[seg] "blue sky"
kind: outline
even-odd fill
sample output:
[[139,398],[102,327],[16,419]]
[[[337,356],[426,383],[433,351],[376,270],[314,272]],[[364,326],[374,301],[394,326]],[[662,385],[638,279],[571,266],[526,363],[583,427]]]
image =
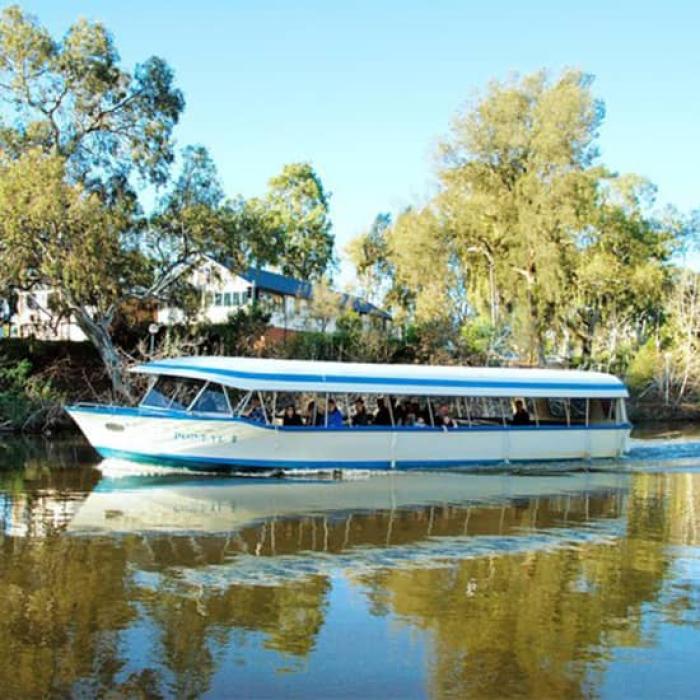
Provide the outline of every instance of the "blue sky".
[[450,0],[296,1],[210,0],[39,0],[20,3],[59,36],[78,15],[104,22],[114,35],[123,60],[129,65],[155,54],[164,57],[174,69],[188,106],[176,133],[179,144],[202,143],[211,150],[229,194],[255,195],[264,192],[266,181],[288,161],[311,160],[332,195],[332,214],[339,252],[352,236],[365,229],[380,210],[394,212],[429,195],[432,184],[432,152],[456,110],[491,79],[547,68],[555,72],[570,65],[595,74],[594,93],[606,102],[607,114],[600,140],[603,162],[615,170],[642,174],[659,186],[659,203],[672,203],[685,211],[700,207],[700,41],[700,3],[691,0],[590,2],[491,0],[478,2]]

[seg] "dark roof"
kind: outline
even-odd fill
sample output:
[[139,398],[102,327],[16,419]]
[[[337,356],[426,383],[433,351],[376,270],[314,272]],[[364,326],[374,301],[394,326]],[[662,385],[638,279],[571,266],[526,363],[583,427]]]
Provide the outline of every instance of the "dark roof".
[[386,319],[391,320],[391,315],[387,312],[377,307],[364,299],[347,294],[341,294],[341,306],[344,308],[350,305],[354,311],[360,314],[372,314]]
[[274,292],[285,295],[289,295],[307,299],[311,298],[312,294],[312,285],[307,281],[298,280],[281,274],[254,268],[250,268],[239,274],[259,290]]
[[[254,285],[257,289],[288,296],[294,296],[305,299],[310,299],[313,294],[313,287],[311,283],[280,274],[251,267],[239,274],[244,279]],[[349,294],[340,294],[342,308],[350,307],[359,314],[370,314],[391,320],[391,315],[367,301]]]

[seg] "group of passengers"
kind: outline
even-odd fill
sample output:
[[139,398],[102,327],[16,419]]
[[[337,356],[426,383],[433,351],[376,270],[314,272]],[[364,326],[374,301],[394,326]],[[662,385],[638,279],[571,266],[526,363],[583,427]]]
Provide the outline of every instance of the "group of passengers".
[[[429,408],[422,409],[417,401],[408,399],[389,404],[386,398],[380,397],[376,399],[376,409],[372,414],[368,411],[363,398],[357,397],[347,423],[353,427],[374,426],[432,426],[446,428],[455,428],[458,424],[451,414],[449,404],[444,402],[439,404],[433,413]],[[282,415],[282,425],[293,427],[316,427],[343,428],[346,424],[346,419],[333,398],[328,398],[325,413],[313,400],[309,402],[303,415],[297,412],[296,406],[292,403],[286,406]],[[251,396],[250,407],[245,417],[252,421],[263,423],[267,422],[265,411],[258,397]],[[521,400],[516,400],[514,413],[511,421],[513,425],[530,425],[529,414]]]

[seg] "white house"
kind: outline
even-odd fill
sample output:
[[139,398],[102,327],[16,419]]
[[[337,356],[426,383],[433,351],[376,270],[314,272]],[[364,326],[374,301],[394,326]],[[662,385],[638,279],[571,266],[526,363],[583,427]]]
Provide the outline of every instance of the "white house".
[[[275,331],[288,332],[317,330],[331,332],[336,328],[336,317],[343,310],[351,309],[358,312],[366,328],[373,324],[386,329],[392,318],[389,314],[366,301],[352,295],[336,292],[325,292],[336,312],[320,318],[314,300],[315,288],[311,283],[270,271],[251,268],[239,273],[232,272],[230,268],[209,257],[203,257],[201,262],[189,274],[189,282],[201,295],[200,309],[194,320],[216,324],[226,323],[231,313],[250,306],[253,299],[259,301],[271,315],[270,324],[273,336]],[[47,287],[39,287],[29,291],[18,291],[15,311],[9,318],[9,335],[16,337],[33,337],[44,340],[85,341],[86,337],[73,317],[57,319],[51,309],[51,300],[56,291]],[[155,320],[162,326],[185,322],[185,314],[181,308],[165,305],[157,308]],[[4,315],[9,315],[9,305]]]
[[[250,268],[242,272],[234,272],[227,266],[209,257],[204,257],[199,265],[190,273],[189,282],[201,294],[201,307],[194,321],[204,321],[215,324],[227,322],[230,314],[251,304],[254,299],[262,303],[271,314],[270,327],[284,331],[335,330],[335,318],[320,320],[313,303],[315,289],[311,283],[270,271]],[[336,298],[338,312],[350,308],[360,314],[366,326],[373,323],[386,327],[391,320],[390,314],[355,296],[332,291]],[[173,306],[162,306],[157,313],[157,322],[166,325],[185,322],[185,315],[181,309]]]
[[30,291],[18,291],[17,296],[16,311],[9,317],[10,334],[15,337],[28,337],[32,336],[42,340],[54,340],[85,341],[86,337],[73,317],[57,319],[51,308],[51,300],[55,292],[52,288],[45,287],[38,287]]

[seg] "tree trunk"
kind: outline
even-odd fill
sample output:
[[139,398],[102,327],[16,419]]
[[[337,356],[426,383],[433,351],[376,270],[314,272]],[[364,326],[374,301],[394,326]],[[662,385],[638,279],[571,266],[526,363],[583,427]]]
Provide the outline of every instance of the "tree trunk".
[[123,365],[108,329],[109,323],[107,319],[96,321],[82,308],[74,308],[73,312],[76,318],[78,325],[96,349],[105,367],[107,374],[110,379],[115,397],[133,401],[133,394],[131,384],[128,379]]
[[528,298],[530,322],[530,344],[529,361],[539,367],[545,367],[546,361],[542,323],[535,298],[531,290],[528,290]]

